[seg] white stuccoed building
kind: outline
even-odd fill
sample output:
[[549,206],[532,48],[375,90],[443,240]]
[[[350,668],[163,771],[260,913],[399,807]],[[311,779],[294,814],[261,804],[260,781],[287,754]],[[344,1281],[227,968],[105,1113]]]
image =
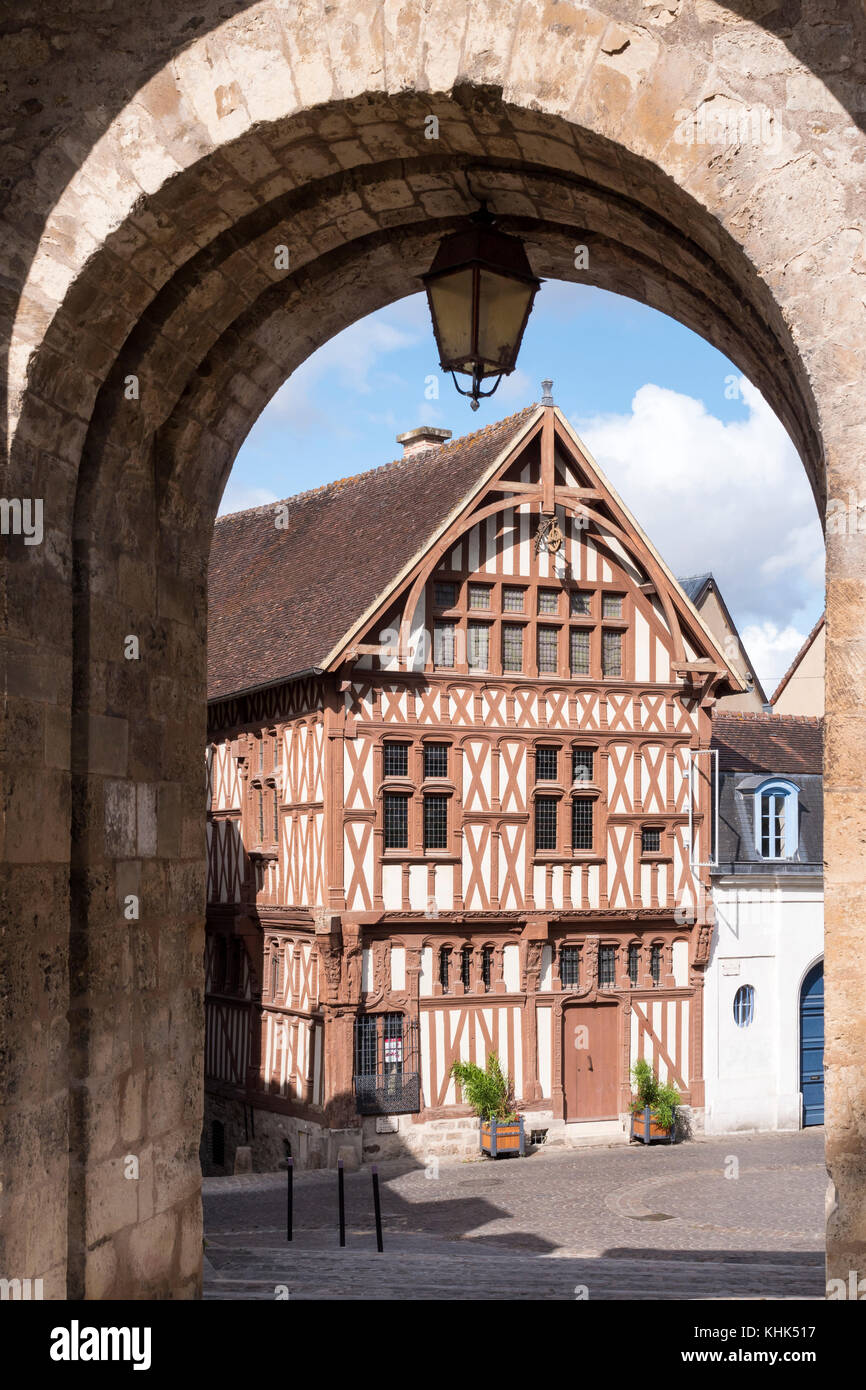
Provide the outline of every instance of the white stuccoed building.
[[714,916],[710,957],[705,979],[704,1060],[706,1083],[705,1128],[710,1133],[750,1130],[794,1129],[823,1122],[823,954],[822,721],[815,717],[725,713],[714,716],[714,746],[718,749],[719,805],[716,848],[718,864],[712,875]]

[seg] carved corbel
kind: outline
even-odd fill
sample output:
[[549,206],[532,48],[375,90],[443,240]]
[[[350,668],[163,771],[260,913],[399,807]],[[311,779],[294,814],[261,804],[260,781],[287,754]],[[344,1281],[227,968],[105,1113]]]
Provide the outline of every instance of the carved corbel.
[[354,1004],[360,1003],[362,978],[363,940],[361,924],[352,922],[344,922],[342,931],[343,941],[343,959],[345,966],[345,995],[347,1002]]
[[332,1005],[339,999],[342,973],[342,935],[340,914],[317,907],[312,909],[316,945],[327,989],[327,997],[321,1001]]
[[712,934],[712,924],[706,923],[699,926],[693,963],[695,967],[702,968],[708,963],[709,959]]

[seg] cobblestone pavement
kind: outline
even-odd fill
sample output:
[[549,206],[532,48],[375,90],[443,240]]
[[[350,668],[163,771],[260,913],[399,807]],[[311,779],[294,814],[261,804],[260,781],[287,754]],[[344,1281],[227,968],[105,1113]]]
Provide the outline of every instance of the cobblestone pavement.
[[538,1152],[525,1159],[439,1161],[438,1176],[429,1177],[417,1162],[380,1164],[385,1253],[376,1253],[370,1169],[346,1175],[347,1247],[337,1247],[337,1174],[323,1171],[295,1175],[294,1241],[285,1239],[285,1174],[205,1179],[206,1298],[273,1299],[277,1296],[305,1299],[691,1299],[822,1298],[825,1196],[822,1128],[795,1134],[717,1136],[675,1146],[618,1145]]

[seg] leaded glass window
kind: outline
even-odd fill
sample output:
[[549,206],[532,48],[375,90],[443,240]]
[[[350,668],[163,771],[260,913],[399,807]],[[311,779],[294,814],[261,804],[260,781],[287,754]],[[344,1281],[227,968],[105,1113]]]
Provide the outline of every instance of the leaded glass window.
[[570,631],[570,667],[572,675],[590,675],[590,631],[573,627]]
[[557,846],[557,798],[551,797],[537,797],[535,803],[535,850],[555,850]]
[[605,677],[622,677],[622,635],[621,631],[605,629],[602,635],[602,672]]

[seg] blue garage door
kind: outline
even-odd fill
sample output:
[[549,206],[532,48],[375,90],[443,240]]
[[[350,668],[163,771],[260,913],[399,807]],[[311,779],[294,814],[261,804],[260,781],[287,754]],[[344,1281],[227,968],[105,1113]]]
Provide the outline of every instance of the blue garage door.
[[809,971],[803,983],[800,1004],[801,1047],[800,1082],[803,1099],[803,1126],[824,1124],[824,1076],[823,1057],[824,1035],[824,994],[823,961]]

